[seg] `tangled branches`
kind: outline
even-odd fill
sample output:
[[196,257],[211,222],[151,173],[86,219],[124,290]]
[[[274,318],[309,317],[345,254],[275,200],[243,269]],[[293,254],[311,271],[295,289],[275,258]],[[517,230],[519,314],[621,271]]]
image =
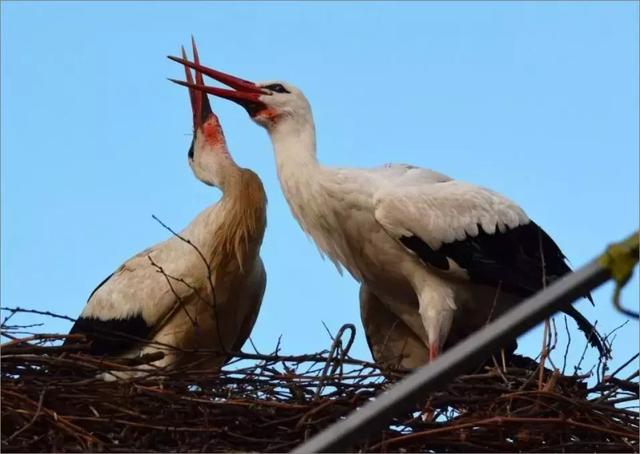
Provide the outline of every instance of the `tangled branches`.
[[[145,375],[123,381],[106,382],[96,376],[109,370],[136,371],[155,356],[129,361],[104,360],[87,355],[83,343],[60,345],[61,336],[41,334],[22,338],[14,337],[2,346],[2,450],[7,451],[216,451],[286,452],[376,396],[404,373],[397,371],[382,371],[373,364],[355,359],[347,354],[352,340],[336,336],[330,350],[311,355],[284,356],[277,350],[269,355],[238,353],[219,374],[195,364],[176,371],[148,369]],[[369,434],[369,439],[356,449],[375,452],[424,451],[452,452],[513,451],[559,452],[564,451],[638,452],[638,410],[634,406],[638,399],[637,371],[624,378],[625,370],[637,363],[637,355],[623,367],[589,387],[584,374],[567,376],[544,368],[531,359],[516,356],[506,364],[496,361],[475,373],[460,377],[441,391],[427,395],[422,405],[394,420],[383,432]],[[348,326],[340,332],[353,331]]]

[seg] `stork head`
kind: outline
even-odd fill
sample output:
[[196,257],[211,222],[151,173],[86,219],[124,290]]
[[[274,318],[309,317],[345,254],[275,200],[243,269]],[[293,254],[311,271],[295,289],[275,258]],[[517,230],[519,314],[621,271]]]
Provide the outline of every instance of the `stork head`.
[[[207,184],[212,186],[223,187],[225,179],[225,165],[233,161],[228,151],[223,131],[216,114],[212,111],[207,94],[203,91],[193,88],[199,86],[204,86],[202,74],[196,70],[195,83],[189,68],[185,67],[186,82],[194,86],[189,88],[189,92],[193,116],[193,139],[188,152],[188,161],[191,168],[197,178]],[[194,61],[199,62],[197,49],[192,38]],[[186,52],[182,47],[182,56],[186,59]]]
[[212,78],[232,88],[232,90],[195,84],[189,81],[182,81],[171,79],[175,83],[186,86],[192,89],[215,95],[235,102],[243,107],[254,121],[271,132],[283,125],[311,121],[311,108],[302,91],[289,83],[278,81],[272,81],[255,83],[200,65],[198,61],[191,62],[184,58],[169,56],[170,59],[191,68]]

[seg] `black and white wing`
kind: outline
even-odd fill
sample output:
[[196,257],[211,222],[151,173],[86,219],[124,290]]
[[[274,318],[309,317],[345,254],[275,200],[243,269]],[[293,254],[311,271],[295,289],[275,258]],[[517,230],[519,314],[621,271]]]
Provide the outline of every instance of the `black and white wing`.
[[375,195],[375,217],[386,231],[422,260],[426,264],[442,271],[462,268],[473,282],[496,286],[500,283],[504,289],[523,296],[531,295],[543,286],[543,272],[547,283],[569,271],[561,251],[552,239],[528,217],[518,205],[493,191],[459,181],[449,181],[426,185],[404,185],[384,188]]
[[[374,195],[375,217],[385,230],[425,264],[442,272],[462,272],[473,283],[495,286],[514,294],[524,297],[534,294],[549,283],[571,271],[562,252],[550,236],[526,215],[518,205],[496,192],[456,180],[427,184],[400,184],[386,186]],[[594,345],[602,352],[603,348],[596,335],[590,336],[595,329],[572,305],[565,309],[568,315],[572,316]]]
[[[149,261],[151,256],[157,264],[171,264],[172,268],[176,266],[184,266],[184,258],[179,256],[179,250],[184,248],[177,242],[167,241],[160,247],[151,248],[141,252],[127,261],[101,283],[91,294],[82,312],[72,328],[69,334],[85,334],[91,342],[90,354],[99,355],[117,355],[125,353],[149,337],[175,308],[177,303],[176,293],[185,298],[190,290],[178,283],[174,283],[172,291],[165,276]],[[172,274],[172,270],[167,266],[167,273]]]

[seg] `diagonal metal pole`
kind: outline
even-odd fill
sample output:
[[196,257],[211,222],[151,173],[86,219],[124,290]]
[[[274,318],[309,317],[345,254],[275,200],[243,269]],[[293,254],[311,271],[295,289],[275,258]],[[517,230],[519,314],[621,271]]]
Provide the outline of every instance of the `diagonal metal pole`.
[[[374,433],[385,427],[394,416],[410,409],[423,398],[427,392],[440,388],[461,373],[469,363],[485,357],[509,339],[516,337],[611,278],[610,269],[602,266],[598,258],[590,263],[559,280],[506,313],[445,353],[434,362],[422,367],[399,382],[388,391],[349,415],[345,420],[334,424],[294,449],[293,453],[322,452],[343,452],[353,443],[367,438],[368,434]],[[638,256],[637,248],[629,253]]]

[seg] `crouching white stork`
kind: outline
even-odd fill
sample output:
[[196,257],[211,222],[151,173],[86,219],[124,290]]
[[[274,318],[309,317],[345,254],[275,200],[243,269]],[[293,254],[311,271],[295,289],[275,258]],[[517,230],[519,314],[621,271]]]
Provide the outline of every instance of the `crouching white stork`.
[[[324,167],[316,159],[315,129],[310,105],[300,90],[285,82],[252,83],[176,57],[169,58],[193,68],[235,89],[230,90],[213,87],[196,87],[188,82],[177,82],[236,102],[244,107],[255,122],[267,129],[273,145],[280,183],[293,214],[301,226],[338,267],[343,266],[362,284],[361,297],[364,323],[374,355],[379,356],[393,350],[402,353],[399,347],[383,345],[385,339],[399,341],[402,334],[390,337],[376,331],[375,325],[389,330],[395,321],[375,314],[377,306],[394,314],[413,348],[399,359],[401,365],[413,364],[436,358],[447,340],[453,341],[486,324],[490,316],[496,316],[570,271],[564,256],[554,241],[513,202],[496,192],[451,178],[438,172],[400,163],[371,169]],[[572,305],[563,310],[573,318],[592,344],[604,354],[606,349],[591,324]]]
[[[190,362],[195,357],[187,351],[206,349],[221,353],[211,356],[210,366],[217,367],[222,365],[230,352],[239,350],[249,335],[258,315],[266,283],[266,274],[259,252],[266,224],[266,197],[261,180],[250,170],[238,167],[229,153],[218,118],[212,111],[206,94],[189,88],[193,113],[194,137],[188,153],[188,161],[196,177],[207,185],[219,187],[224,192],[219,202],[205,209],[179,234],[136,255],[128,260],[94,290],[70,333],[84,333],[91,341],[91,353],[98,355],[134,356],[159,350],[164,351],[164,358],[153,365],[174,367]],[[202,76],[196,72],[196,82],[202,84]],[[187,80],[192,81],[191,72],[186,68]],[[198,61],[194,43],[194,60]]]

